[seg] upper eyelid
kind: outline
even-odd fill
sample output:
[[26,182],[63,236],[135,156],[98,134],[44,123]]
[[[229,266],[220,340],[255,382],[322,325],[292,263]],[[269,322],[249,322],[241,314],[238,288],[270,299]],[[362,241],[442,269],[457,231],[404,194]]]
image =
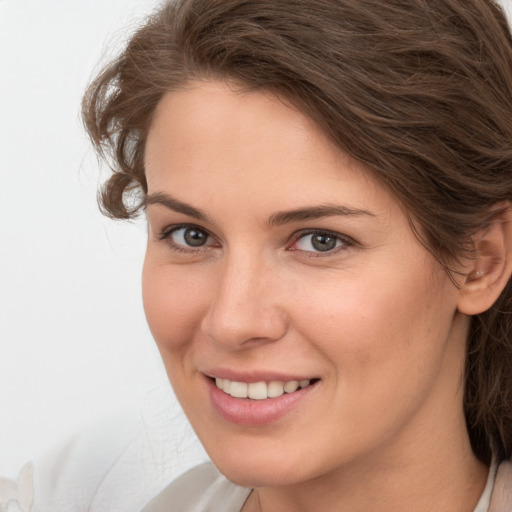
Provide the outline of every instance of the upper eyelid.
[[295,241],[304,236],[315,234],[325,234],[333,236],[341,240],[349,243],[356,244],[356,240],[349,236],[332,230],[326,229],[312,228],[314,229],[305,229],[294,232],[290,238]]
[[[296,231],[290,235],[289,239],[296,239],[302,236],[318,233],[332,235],[341,239],[345,239],[349,241],[353,239],[347,235],[328,229],[314,228],[305,228]],[[203,231],[213,238],[217,238],[208,229],[204,227],[194,223],[179,223],[177,224],[170,225],[164,228],[160,231],[160,235],[167,235],[177,230],[185,228],[194,228]]]
[[200,252],[212,248],[212,244],[208,242],[204,245],[194,247],[183,244],[176,243],[172,238],[173,233],[181,229],[193,228],[203,232],[215,243],[218,239],[206,229],[193,223],[179,223],[181,224],[170,225],[164,228],[155,234],[155,238],[161,242],[163,242],[172,250],[180,252],[185,252],[191,254]]
[[[327,234],[337,238],[349,245],[356,245],[358,242],[350,236],[329,229],[315,228],[305,228],[296,231],[289,236],[287,244],[288,246],[294,243],[301,238],[309,235],[318,234]],[[181,223],[170,225],[164,228],[156,235],[158,239],[164,240],[169,238],[172,233],[180,229],[189,228],[194,228],[203,231],[211,238],[218,241],[218,238],[207,229],[195,223],[188,223]]]
[[[212,249],[215,249],[217,238],[206,229],[193,223],[182,223],[170,225],[160,230],[155,235],[155,237],[160,243],[164,243],[168,249],[175,253],[180,253],[191,256],[200,254]],[[189,229],[192,228],[204,232],[212,243],[208,241],[204,245],[194,246],[175,242],[172,238],[173,233],[182,229]]]
[[170,225],[159,231],[160,232],[156,235],[160,238],[166,238],[172,233],[180,229],[193,228],[205,232],[209,237],[215,238],[215,236],[207,229],[199,225],[192,223],[181,223],[177,224]]
[[[343,257],[349,251],[360,246],[358,242],[351,237],[334,231],[318,229],[314,229],[312,230],[306,230],[295,233],[291,243],[287,246],[286,250],[297,254],[302,259],[310,260],[336,258]],[[293,247],[293,245],[304,237],[315,233],[326,234],[337,238],[341,243],[340,245],[331,249],[326,251],[308,250]]]

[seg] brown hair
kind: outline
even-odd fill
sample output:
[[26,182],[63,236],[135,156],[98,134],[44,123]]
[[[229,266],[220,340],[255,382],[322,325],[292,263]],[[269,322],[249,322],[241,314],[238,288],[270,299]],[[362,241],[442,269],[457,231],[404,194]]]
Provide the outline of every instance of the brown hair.
[[[469,238],[485,225],[494,206],[512,201],[512,38],[502,9],[493,0],[176,0],[165,4],[134,34],[124,50],[89,86],[83,102],[83,114],[88,132],[100,154],[110,160],[113,172],[100,193],[102,211],[115,218],[131,218],[143,207],[147,188],[144,169],[145,139],[157,104],[166,92],[182,87],[192,80],[213,77],[233,81],[250,90],[269,90],[285,98],[316,121],[341,149],[366,164],[373,174],[388,187],[409,214],[421,240],[446,267],[470,248]],[[510,281],[493,308],[472,318],[468,347],[464,404],[469,433],[475,453],[486,462],[494,451],[500,459],[512,456],[512,286]]]

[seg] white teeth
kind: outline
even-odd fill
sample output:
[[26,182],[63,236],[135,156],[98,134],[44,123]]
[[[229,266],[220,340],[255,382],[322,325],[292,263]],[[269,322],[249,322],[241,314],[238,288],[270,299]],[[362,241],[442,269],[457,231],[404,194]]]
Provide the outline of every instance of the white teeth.
[[288,381],[290,382],[286,382],[284,386],[284,391],[287,393],[291,393],[295,391],[299,388],[299,382],[297,381]]
[[310,385],[310,380],[292,381],[283,382],[279,381],[248,383],[216,378],[215,381],[217,387],[226,393],[236,398],[249,398],[255,400],[262,400],[268,398],[273,398],[278,397],[286,393],[291,393],[300,388],[304,388]]
[[258,400],[262,400],[268,398],[267,389],[267,384],[264,382],[258,382],[256,383],[250,383],[248,386],[248,397],[252,399]]
[[229,393],[232,396],[236,398],[247,398],[248,394],[248,384],[243,382],[231,382]]
[[278,381],[271,381],[268,385],[267,393],[268,397],[276,397],[280,396],[284,394],[284,386],[282,382]]

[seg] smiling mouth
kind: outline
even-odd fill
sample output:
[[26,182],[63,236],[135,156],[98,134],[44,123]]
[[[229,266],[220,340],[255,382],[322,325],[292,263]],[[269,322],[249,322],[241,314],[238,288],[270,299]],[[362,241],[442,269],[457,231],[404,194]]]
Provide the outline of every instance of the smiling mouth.
[[232,381],[225,379],[216,378],[215,383],[218,389],[235,398],[258,400],[263,400],[280,397],[284,394],[289,394],[301,389],[308,387],[316,383],[320,379],[309,379],[298,381],[294,380],[290,381],[285,381],[255,382],[251,383]]

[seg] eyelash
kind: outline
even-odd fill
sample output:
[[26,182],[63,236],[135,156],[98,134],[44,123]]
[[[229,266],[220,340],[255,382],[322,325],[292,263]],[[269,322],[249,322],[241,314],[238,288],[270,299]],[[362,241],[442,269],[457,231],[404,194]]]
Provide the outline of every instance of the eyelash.
[[[293,234],[291,238],[292,244],[288,246],[287,250],[301,253],[306,257],[315,258],[322,257],[326,257],[348,249],[357,244],[354,240],[347,236],[332,231],[316,229],[311,229],[303,231],[299,231]],[[208,238],[216,240],[208,231],[201,227],[193,224],[181,224],[167,227],[157,237],[158,239],[166,242],[172,250],[180,253],[191,254],[195,254],[213,246],[205,245],[194,247],[175,243],[172,239],[172,235],[182,229],[193,229],[205,234]],[[294,245],[307,237],[314,235],[321,236],[337,240],[334,248],[323,251],[310,251],[293,248]]]
[[175,243],[172,239],[172,235],[178,231],[182,229],[194,229],[205,234],[208,237],[212,239],[214,238],[208,231],[201,227],[193,224],[183,224],[177,225],[170,226],[164,229],[157,237],[158,239],[166,242],[174,252],[189,254],[194,254],[199,252],[211,246],[199,246],[196,248],[189,246],[182,245]]
[[309,251],[298,249],[291,247],[288,250],[300,252],[306,257],[314,258],[327,257],[348,249],[356,244],[354,240],[347,236],[332,231],[317,229],[308,230],[296,232],[292,237],[293,244],[295,244],[309,236],[315,235],[333,239],[337,242],[334,248],[324,251]]

